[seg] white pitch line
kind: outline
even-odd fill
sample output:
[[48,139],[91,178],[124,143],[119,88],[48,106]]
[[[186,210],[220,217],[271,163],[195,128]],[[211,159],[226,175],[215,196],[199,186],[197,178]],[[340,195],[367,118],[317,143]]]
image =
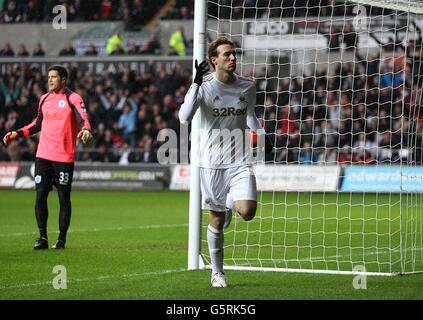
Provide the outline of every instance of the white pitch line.
[[[154,272],[138,273],[127,274],[117,275],[109,275],[94,277],[81,278],[77,279],[68,278],[67,283],[89,282],[90,281],[100,281],[114,279],[123,279],[128,278],[143,277],[154,276],[173,273],[178,273],[187,271],[187,269],[177,269],[173,270],[163,270]],[[35,286],[52,285],[52,281],[45,281],[41,282],[37,282],[20,284],[9,285],[5,286],[0,286],[0,290],[13,289],[31,287]]]
[[[167,228],[173,228],[186,227],[189,225],[187,224],[170,224],[168,225],[152,225],[130,226],[115,227],[105,228],[101,228],[83,229],[69,230],[68,233],[87,232],[94,232],[111,231],[134,230],[154,229]],[[0,233],[0,237],[10,237],[23,236],[36,235],[39,233],[35,232],[22,232],[18,233]],[[59,233],[58,231],[54,231],[54,233]]]
[[[364,256],[379,255],[391,253],[398,253],[401,251],[398,249],[394,249],[392,250],[388,250],[368,252],[363,253],[363,255],[355,254],[357,253],[350,255],[338,255],[315,257],[296,259],[262,259],[266,261],[283,262],[312,262],[318,260],[324,260],[320,262],[325,262],[325,260],[330,259],[336,259],[341,258],[341,262],[343,257],[344,258],[348,258],[354,256]],[[415,247],[417,248],[412,248],[404,249],[403,252],[405,252],[423,250],[423,247]],[[240,264],[236,264],[239,265],[251,265],[247,263],[242,263]],[[226,258],[229,260],[232,258]],[[333,262],[335,261],[331,261],[329,262]],[[234,259],[233,256],[232,259]]]

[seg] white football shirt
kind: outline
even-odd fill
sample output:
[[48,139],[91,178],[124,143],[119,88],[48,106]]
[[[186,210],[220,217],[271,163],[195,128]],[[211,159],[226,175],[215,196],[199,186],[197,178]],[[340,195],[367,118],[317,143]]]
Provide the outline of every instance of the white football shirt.
[[211,73],[204,76],[202,85],[192,84],[188,91],[179,113],[181,124],[191,121],[199,107],[200,113],[200,123],[199,166],[203,168],[211,168],[216,169],[234,167],[251,163],[249,128],[255,132],[262,128],[255,114],[256,94],[255,84],[252,80],[235,75],[236,80],[230,84],[225,84],[217,79],[215,73]]

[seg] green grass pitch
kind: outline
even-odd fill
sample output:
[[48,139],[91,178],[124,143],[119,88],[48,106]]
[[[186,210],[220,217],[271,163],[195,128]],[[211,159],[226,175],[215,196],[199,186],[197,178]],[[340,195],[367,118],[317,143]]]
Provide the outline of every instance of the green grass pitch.
[[[32,246],[37,236],[34,212],[35,191],[2,191],[0,197],[0,299],[170,299],[270,300],[295,299],[423,299],[423,275],[385,277],[367,276],[367,289],[353,289],[353,275],[331,275],[271,272],[227,271],[229,287],[225,289],[210,288],[210,270],[187,271],[188,211],[188,192],[93,192],[73,191],[72,196],[73,213],[66,249],[62,251],[49,250],[33,251]],[[363,262],[371,269],[385,271],[389,262],[395,263],[398,258],[397,251],[372,253],[376,245],[380,248],[395,247],[398,236],[395,232],[400,223],[395,214],[400,203],[397,197],[377,196],[364,201],[361,195],[309,194],[259,194],[260,206],[255,220],[247,223],[235,217],[233,223],[225,233],[225,245],[236,243],[236,249],[225,248],[225,262],[256,266],[258,256],[263,266],[324,268],[329,267],[351,268],[347,261]],[[49,241],[51,246],[57,237],[58,211],[57,193],[51,192],[49,199]],[[67,274],[67,289],[57,290],[52,285],[55,275],[53,268],[57,265],[65,266]],[[418,264],[422,262],[420,248],[417,252]],[[363,240],[362,231],[370,235]],[[254,244],[258,241],[264,245],[260,248]],[[324,227],[325,233],[319,232]]]

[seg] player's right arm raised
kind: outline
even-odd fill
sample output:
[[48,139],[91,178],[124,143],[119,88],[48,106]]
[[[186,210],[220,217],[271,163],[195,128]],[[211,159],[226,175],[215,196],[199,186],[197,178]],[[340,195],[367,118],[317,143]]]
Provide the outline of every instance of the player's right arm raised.
[[199,106],[198,99],[198,95],[203,79],[204,74],[209,70],[208,62],[206,61],[201,62],[198,66],[198,60],[195,61],[196,74],[193,83],[190,88],[180,109],[179,114],[180,123],[184,124],[190,122],[194,116]]

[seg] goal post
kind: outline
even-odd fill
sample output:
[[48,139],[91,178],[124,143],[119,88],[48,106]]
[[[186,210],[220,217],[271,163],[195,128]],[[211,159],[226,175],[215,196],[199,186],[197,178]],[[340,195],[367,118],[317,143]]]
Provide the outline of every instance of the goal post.
[[[194,41],[199,31],[199,23],[205,27],[202,40],[224,35],[232,39],[238,47],[237,74],[254,79],[257,89],[257,115],[274,143],[274,151],[263,160],[254,164],[258,188],[258,207],[254,220],[246,222],[234,214],[231,226],[225,230],[224,255],[224,269],[287,272],[384,275],[412,274],[423,272],[423,97],[422,93],[423,77],[423,5],[417,0],[376,0],[338,1],[327,0],[293,1],[271,0],[195,0]],[[206,234],[208,211],[201,212],[198,167],[191,165],[189,252],[188,269],[210,268]],[[194,44],[194,59],[204,60],[206,46],[204,42]],[[195,122],[190,137],[195,137]],[[196,148],[193,139],[191,151]]]
[[[191,148],[190,183],[190,194],[189,217],[188,261],[188,270],[194,270],[200,268],[202,262],[200,254],[201,252],[201,202],[200,179],[200,174],[198,165],[199,141],[198,143],[200,124],[199,113],[197,113],[192,120],[191,131]],[[206,57],[206,43],[207,39],[206,35],[207,7],[206,0],[195,0],[194,14],[195,18],[194,22],[193,45],[193,65],[192,63],[193,77],[195,74],[195,60],[204,61]]]

